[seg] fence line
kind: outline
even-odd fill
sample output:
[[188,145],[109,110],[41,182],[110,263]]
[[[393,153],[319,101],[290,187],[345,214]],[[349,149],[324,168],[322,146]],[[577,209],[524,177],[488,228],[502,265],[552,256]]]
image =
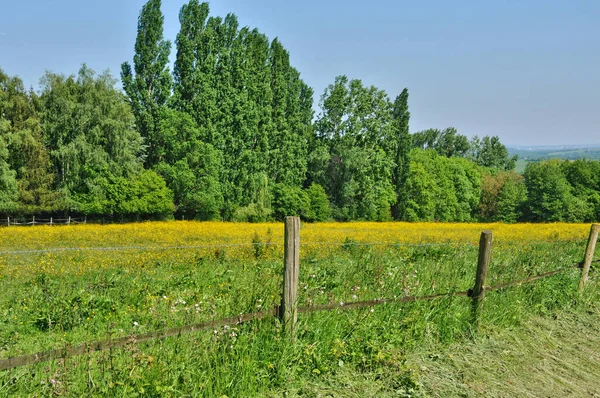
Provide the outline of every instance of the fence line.
[[[299,306],[297,300],[300,240],[299,231],[299,218],[287,216],[284,243],[286,248],[285,259],[282,305],[266,311],[243,314],[239,316],[205,322],[143,334],[81,344],[76,346],[67,346],[63,348],[0,360],[0,371],[51,360],[76,356],[88,353],[121,347],[141,342],[187,334],[197,331],[228,325],[235,325],[272,316],[279,316],[284,323],[284,328],[289,337],[294,338],[297,313],[307,313],[323,311],[357,309],[392,303],[404,303],[434,300],[445,297],[463,296],[473,298],[474,322],[478,327],[485,292],[498,290],[534,282],[541,279],[554,276],[575,268],[589,269],[591,263],[598,263],[600,260],[591,261],[600,226],[594,224],[591,229],[590,236],[583,261],[573,265],[533,276],[520,280],[490,286],[486,285],[487,268],[491,259],[492,231],[484,231],[481,235],[479,255],[475,286],[465,291],[451,292],[422,296],[404,296],[391,299],[377,299],[366,301],[332,303],[319,305]],[[582,272],[580,290],[587,281],[587,273]]]
[[7,217],[6,222],[0,223],[0,226],[25,226],[29,225],[33,226],[38,225],[59,225],[82,224],[87,224],[87,215],[83,218],[77,218],[69,217],[65,219],[54,219],[52,216],[48,219],[38,219],[34,216],[32,216],[32,221],[29,222],[27,221],[20,222],[16,220],[25,220],[25,217],[19,217],[13,218]]
[[191,249],[196,249],[230,247],[240,247],[265,246],[270,246],[283,245],[280,243],[241,243],[237,244],[193,245],[185,246],[131,246],[109,247],[82,247],[78,248],[74,247],[45,249],[38,249],[0,252],[0,256],[4,254],[9,255],[29,254],[38,253],[58,252],[81,251],[124,251],[131,250],[154,251],[168,250]]
[[[279,316],[281,312],[281,307],[277,305],[273,309],[259,312],[248,313],[237,316],[158,331],[112,339],[98,341],[25,355],[0,360],[0,370],[5,370],[37,363],[66,358],[116,348],[147,341],[189,334],[198,331],[229,325],[236,325],[256,320],[260,320],[270,316]],[[338,302],[297,307],[297,313],[308,313],[338,310],[348,310],[372,307],[384,304],[430,301],[446,297],[472,297],[472,288],[464,291],[440,293],[431,295],[419,296],[405,296],[388,299],[379,299],[342,303]],[[493,291],[529,283],[544,278],[557,275],[568,270],[581,267],[581,262],[570,267],[563,268],[517,281],[485,287],[485,291]]]
[[[125,246],[103,247],[73,247],[42,249],[19,250],[11,251],[0,251],[0,255],[14,255],[43,253],[77,251],[118,251],[137,250],[156,251],[167,250],[190,249],[224,248],[231,247],[275,246],[282,246],[284,243],[276,242],[250,242],[246,243],[217,244],[197,245],[152,246]],[[452,247],[456,248],[463,247],[477,247],[477,244],[467,243],[455,243],[451,242],[443,243],[399,243],[377,242],[346,243],[341,242],[302,242],[302,246],[328,246],[349,247],[356,246],[360,247],[377,246],[402,247]],[[542,242],[534,242],[534,244],[557,243],[571,243],[577,241]]]
[[453,247],[470,246],[476,247],[477,246],[467,242],[459,243],[454,242],[438,243],[423,243],[419,244],[407,243],[379,242],[311,242],[302,242],[302,246],[343,246],[347,247],[360,246],[381,246],[404,247],[446,247],[451,246]]
[[276,316],[278,313],[278,308],[276,307],[270,310],[261,312],[245,314],[234,317],[204,322],[191,325],[167,329],[160,331],[152,332],[113,339],[84,343],[74,346],[67,346],[63,348],[21,356],[0,360],[0,370],[5,370],[37,363],[77,356],[94,352],[107,350],[126,346],[130,344],[136,344],[141,342],[183,335],[202,330],[229,325],[235,325],[254,320],[262,319],[268,316]]
[[[62,248],[40,249],[9,251],[0,251],[0,255],[12,255],[57,252],[80,251],[121,251],[132,250],[155,251],[167,250],[190,249],[222,248],[233,247],[275,246],[282,246],[284,243],[276,242],[250,242],[246,243],[217,244],[197,245],[161,246],[126,246],[104,247],[68,247]],[[353,243],[348,245],[355,246],[380,246],[403,247],[451,247],[474,246],[467,243],[463,244],[443,243],[420,244],[402,243],[367,242],[358,244]],[[323,246],[334,246],[343,247],[345,243],[333,242],[303,242],[302,246],[316,245]]]

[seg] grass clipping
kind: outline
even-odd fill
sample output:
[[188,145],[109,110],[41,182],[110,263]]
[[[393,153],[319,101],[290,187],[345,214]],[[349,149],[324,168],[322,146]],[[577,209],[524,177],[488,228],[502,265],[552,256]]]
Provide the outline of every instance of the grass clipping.
[[554,318],[536,317],[514,329],[507,329],[492,333],[472,343],[452,345],[436,354],[417,353],[411,360],[421,371],[420,380],[427,395],[434,397],[560,397],[600,397],[600,315],[598,311],[583,313],[562,312]]

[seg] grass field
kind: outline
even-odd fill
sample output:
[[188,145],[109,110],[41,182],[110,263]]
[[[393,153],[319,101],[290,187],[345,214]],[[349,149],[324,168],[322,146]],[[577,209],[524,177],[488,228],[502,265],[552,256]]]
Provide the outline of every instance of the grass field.
[[[170,222],[126,225],[0,228],[0,359],[100,339],[127,336],[271,308],[280,301],[282,272],[283,224],[249,224]],[[422,381],[428,376],[413,359],[417,353],[471,343],[470,301],[463,297],[449,297],[430,302],[384,305],[369,309],[300,315],[297,340],[292,344],[282,335],[279,320],[271,318],[233,327],[224,327],[98,353],[19,368],[0,373],[0,396],[79,396],[83,394],[115,396],[251,396],[287,393],[308,396],[320,396],[314,388],[329,380],[373,380],[372,385],[397,396],[420,396],[432,393]],[[492,224],[326,223],[301,226],[300,305],[320,304],[458,291],[472,287],[477,257],[477,245],[481,229],[491,229],[495,236],[489,284],[501,283],[575,264],[582,260],[589,224]],[[576,294],[579,271],[574,269],[530,285],[487,294],[483,317],[483,335],[519,329],[533,317],[548,319],[563,311],[589,312],[598,296],[595,271],[584,300]]]

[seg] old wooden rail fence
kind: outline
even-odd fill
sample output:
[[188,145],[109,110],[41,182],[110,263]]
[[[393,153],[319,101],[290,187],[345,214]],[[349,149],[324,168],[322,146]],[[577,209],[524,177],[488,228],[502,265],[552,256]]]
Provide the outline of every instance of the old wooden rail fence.
[[14,226],[20,226],[51,225],[60,225],[83,224],[87,224],[87,215],[82,218],[77,218],[69,216],[66,218],[54,218],[52,217],[44,219],[45,218],[36,218],[35,216],[31,216],[31,221],[27,218],[6,217],[6,222],[2,222],[0,225],[9,227]]
[[108,350],[147,341],[183,335],[203,330],[230,325],[236,325],[251,321],[277,316],[281,319],[285,332],[290,339],[294,339],[298,314],[334,310],[347,310],[371,307],[383,304],[429,301],[445,297],[460,296],[471,298],[474,328],[479,328],[484,299],[486,292],[499,290],[521,285],[557,275],[563,272],[578,268],[582,269],[578,291],[582,294],[588,280],[591,263],[600,263],[600,260],[592,261],[600,228],[600,224],[592,224],[583,261],[573,265],[519,280],[491,286],[486,285],[487,274],[491,260],[492,240],[492,231],[483,231],[480,238],[478,260],[474,287],[465,291],[452,292],[421,296],[406,296],[389,299],[380,299],[342,303],[333,303],[321,305],[298,306],[298,282],[300,259],[300,221],[298,217],[285,217],[283,294],[281,304],[265,311],[244,314],[237,316],[158,331],[118,338],[85,343],[37,353],[9,358],[0,360],[0,371],[47,361],[67,358],[99,351]]

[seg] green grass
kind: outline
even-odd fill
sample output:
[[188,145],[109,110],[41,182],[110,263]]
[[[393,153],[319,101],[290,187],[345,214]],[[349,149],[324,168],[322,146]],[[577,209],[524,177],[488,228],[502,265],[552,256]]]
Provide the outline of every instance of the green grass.
[[434,353],[421,352],[413,354],[409,361],[420,373],[423,394],[434,397],[552,397],[556,396],[581,397],[600,397],[600,317],[597,306],[594,311],[559,311],[552,317],[535,316],[517,327],[488,331],[486,335],[469,343],[454,344],[448,347],[443,347]]
[[528,163],[528,160],[518,159],[515,165],[515,167],[514,171],[518,173],[523,174]]
[[525,170],[527,164],[531,162],[551,160],[551,159],[574,160],[580,159],[595,160],[600,160],[600,149],[596,148],[573,149],[555,150],[557,149],[537,150],[521,150],[510,148],[509,151],[509,156],[518,155],[519,158],[516,163],[515,167],[515,171],[522,174]]
[[[484,307],[482,335],[473,344],[469,298],[448,297],[429,302],[381,305],[370,309],[300,314],[296,342],[286,340],[278,320],[272,318],[233,327],[226,327],[16,369],[0,373],[0,396],[222,396],[403,396],[436,395],[436,387],[427,370],[436,364],[419,353],[447,352],[484,349],[486,338],[503,339],[510,330],[520,337],[532,333],[531,318],[545,323],[566,311],[581,312],[592,309],[599,292],[593,279],[583,302],[576,294],[579,270],[572,270],[534,284],[488,293]],[[230,258],[222,251],[206,257],[174,256],[143,266],[88,271],[77,275],[36,272],[0,280],[0,356],[4,358],[100,339],[123,336],[231,316],[272,307],[280,300],[282,261],[263,250],[253,258]],[[318,246],[302,248],[300,283],[300,305],[397,297],[466,290],[472,286],[477,258],[476,246],[374,247],[340,242],[339,248],[324,255]],[[523,245],[495,245],[488,284],[502,283],[576,263],[582,258],[585,241]],[[13,261],[15,265],[39,260],[36,254]],[[469,390],[469,384],[454,383],[457,394]],[[454,377],[448,364],[446,381],[450,384]]]

